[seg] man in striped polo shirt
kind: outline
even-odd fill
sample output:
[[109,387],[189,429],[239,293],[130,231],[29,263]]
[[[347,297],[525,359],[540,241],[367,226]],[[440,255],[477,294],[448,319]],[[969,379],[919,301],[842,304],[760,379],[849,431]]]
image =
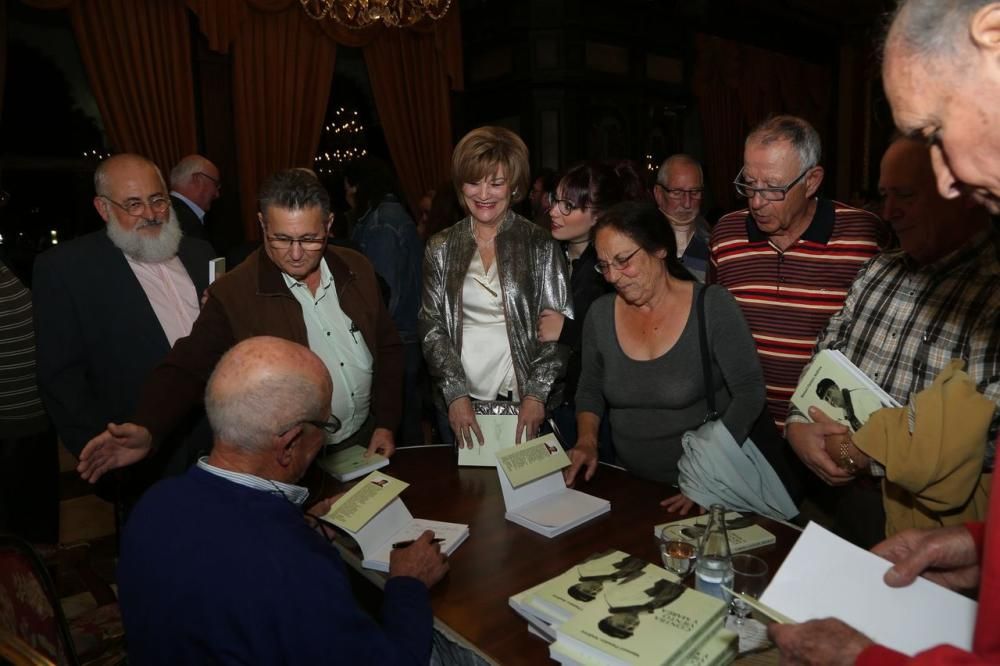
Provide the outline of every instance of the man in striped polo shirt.
[[754,129],[745,140],[744,165],[735,181],[738,193],[748,199],[749,208],[725,215],[714,228],[710,243],[709,282],[717,282],[730,290],[741,307],[755,339],[766,383],[768,407],[778,427],[783,427],[789,401],[804,365],[809,361],[819,332],[842,306],[848,290],[862,264],[878,252],[881,223],[875,215],[817,196],[825,172],[819,164],[821,149],[819,135],[807,121],[793,116],[774,116]]

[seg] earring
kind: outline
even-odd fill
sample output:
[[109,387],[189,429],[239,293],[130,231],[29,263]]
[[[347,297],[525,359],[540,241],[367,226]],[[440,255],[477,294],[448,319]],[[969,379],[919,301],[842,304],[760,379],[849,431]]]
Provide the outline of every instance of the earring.
[[516,188],[514,188],[512,192],[512,197],[515,198],[518,196],[518,189]]

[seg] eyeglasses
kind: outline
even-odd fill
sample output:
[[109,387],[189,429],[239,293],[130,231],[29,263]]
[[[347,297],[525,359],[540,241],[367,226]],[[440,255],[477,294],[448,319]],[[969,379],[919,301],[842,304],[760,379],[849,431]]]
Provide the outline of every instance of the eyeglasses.
[[740,170],[739,174],[733,182],[739,195],[751,199],[758,194],[763,199],[767,201],[781,201],[785,199],[788,191],[803,179],[804,177],[814,166],[810,166],[801,172],[796,178],[786,185],[781,187],[751,188],[743,179],[743,174],[746,167]]
[[638,252],[642,248],[638,247],[636,249],[626,256],[621,258],[617,257],[610,262],[597,261],[594,267],[595,271],[603,275],[607,274],[611,268],[619,271],[623,271],[628,267],[631,260]]
[[139,199],[130,199],[123,204],[119,203],[108,197],[103,195],[97,195],[101,198],[114,205],[133,217],[141,217],[147,207],[155,214],[161,214],[167,211],[171,205],[169,198],[162,196],[155,196],[146,202]]
[[663,190],[670,199],[679,200],[687,196],[694,200],[699,200],[703,197],[704,189],[702,188],[690,189],[670,188],[657,182],[655,185]]
[[326,243],[326,238],[300,238],[296,239],[284,237],[267,236],[268,243],[274,250],[287,250],[291,248],[293,244],[297,244],[305,251],[315,251],[322,250]]
[[557,208],[562,215],[569,215],[575,210],[585,210],[593,206],[579,206],[567,199],[552,199],[552,205]]
[[331,414],[329,418],[332,420],[328,421],[308,420],[302,422],[323,430],[328,434],[336,434],[340,429],[342,425],[339,419],[335,416]]
[[211,181],[217,189],[221,191],[221,181],[204,172],[195,172],[194,175],[199,175]]

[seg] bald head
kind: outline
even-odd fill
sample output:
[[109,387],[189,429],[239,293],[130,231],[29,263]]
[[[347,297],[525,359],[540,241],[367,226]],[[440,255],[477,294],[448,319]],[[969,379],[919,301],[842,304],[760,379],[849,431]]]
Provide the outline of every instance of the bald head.
[[244,454],[268,451],[274,437],[306,420],[325,421],[329,415],[332,386],[328,371],[322,361],[308,348],[286,340],[270,337],[255,337],[240,342],[221,358],[207,384],[205,400],[206,409],[215,437],[215,446],[241,450]]
[[162,174],[157,166],[151,161],[141,155],[126,153],[122,153],[103,160],[96,169],[94,175],[94,188],[97,195],[115,198],[115,187],[127,179],[135,179],[142,178],[148,174],[158,182],[161,190],[165,191],[166,187]]
[[203,210],[207,211],[211,208],[212,202],[221,194],[221,176],[217,167],[209,160],[201,155],[194,154],[182,158],[170,171],[170,185],[172,190],[181,194],[193,202]]
[[962,48],[969,45],[968,30],[971,18],[982,8],[992,4],[994,0],[902,0],[897,7],[886,38],[886,45],[891,44],[909,53],[927,59],[945,55],[955,57]]

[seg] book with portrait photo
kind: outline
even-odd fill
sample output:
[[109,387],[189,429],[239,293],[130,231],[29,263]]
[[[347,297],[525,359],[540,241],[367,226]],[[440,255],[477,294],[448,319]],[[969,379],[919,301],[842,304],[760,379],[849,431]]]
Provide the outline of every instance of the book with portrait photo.
[[[727,533],[732,553],[736,554],[776,543],[775,535],[755,523],[753,517],[730,511],[725,514]],[[682,541],[697,543],[703,535],[708,523],[708,515],[701,515],[654,526],[654,537],[658,539],[665,528],[671,538]]]
[[825,349],[816,354],[803,373],[791,399],[795,407],[808,417],[810,407],[817,407],[834,420],[847,426],[854,432],[860,429],[874,412],[885,407],[901,406],[877,384],[859,369],[838,350]]

